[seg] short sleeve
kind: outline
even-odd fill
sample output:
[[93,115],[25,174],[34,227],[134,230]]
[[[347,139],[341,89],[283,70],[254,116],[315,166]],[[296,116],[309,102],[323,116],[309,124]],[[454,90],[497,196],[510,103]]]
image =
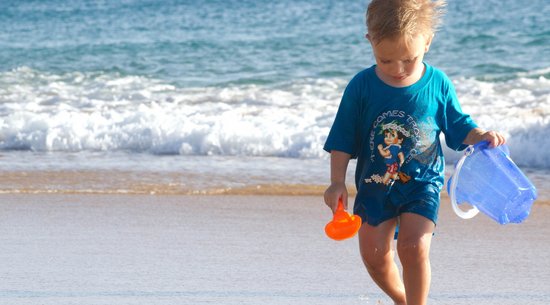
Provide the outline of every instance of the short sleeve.
[[359,129],[358,131],[360,113],[361,91],[360,85],[361,81],[357,75],[348,85],[345,90],[335,118],[335,119],[323,148],[325,151],[330,152],[333,150],[345,152],[356,158],[358,153],[359,139]]
[[462,111],[461,107],[458,100],[455,89],[450,80],[447,79],[446,86],[447,89],[444,118],[443,131],[445,136],[445,140],[448,147],[454,150],[463,150],[468,146],[463,143],[469,132],[477,126],[470,116]]

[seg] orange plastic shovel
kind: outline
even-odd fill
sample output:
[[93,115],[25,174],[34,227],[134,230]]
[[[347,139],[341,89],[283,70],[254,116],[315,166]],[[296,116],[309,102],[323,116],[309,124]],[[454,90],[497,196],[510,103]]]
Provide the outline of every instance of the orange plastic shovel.
[[338,204],[335,214],[334,212],[333,220],[328,223],[325,227],[325,231],[326,235],[332,239],[337,240],[342,240],[353,237],[357,233],[360,228],[362,223],[361,218],[357,215],[351,215],[346,211],[344,209],[341,197],[338,202]]

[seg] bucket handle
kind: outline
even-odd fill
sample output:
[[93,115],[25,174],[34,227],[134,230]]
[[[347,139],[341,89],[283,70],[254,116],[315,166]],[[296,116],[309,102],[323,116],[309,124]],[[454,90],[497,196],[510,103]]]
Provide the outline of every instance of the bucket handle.
[[449,193],[452,207],[456,215],[463,219],[471,219],[479,213],[479,211],[474,205],[470,210],[466,211],[461,210],[458,206],[456,198],[456,189],[460,172],[461,169],[466,158],[474,152],[474,146],[470,145],[466,150],[464,154],[461,159],[457,163],[455,168],[455,172],[452,176],[451,181],[450,191]]

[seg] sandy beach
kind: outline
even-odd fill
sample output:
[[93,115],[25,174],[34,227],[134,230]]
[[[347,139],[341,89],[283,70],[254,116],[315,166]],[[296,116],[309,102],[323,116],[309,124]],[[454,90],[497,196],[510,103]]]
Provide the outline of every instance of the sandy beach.
[[[356,238],[337,243],[324,236],[323,228],[331,215],[318,196],[252,196],[227,195],[219,196],[146,195],[2,194],[0,198],[0,237],[2,241],[0,275],[0,304],[301,304],[391,304],[370,281],[358,255]],[[470,304],[550,304],[550,262],[547,258],[550,248],[548,241],[550,210],[549,204],[534,204],[530,217],[523,224],[500,226],[483,215],[467,221],[457,218],[444,198],[432,250],[433,281],[429,304],[465,305]]]

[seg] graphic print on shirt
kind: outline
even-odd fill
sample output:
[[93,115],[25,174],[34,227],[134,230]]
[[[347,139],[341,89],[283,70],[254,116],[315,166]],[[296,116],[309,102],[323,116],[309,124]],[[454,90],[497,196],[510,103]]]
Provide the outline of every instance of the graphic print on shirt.
[[402,183],[406,183],[412,178],[401,170],[402,166],[410,161],[417,153],[417,146],[420,142],[421,132],[415,118],[400,110],[393,110],[381,113],[374,122],[370,133],[369,142],[371,153],[370,159],[372,164],[372,173],[369,177],[365,179],[365,183],[375,183],[379,184],[390,185],[397,181]]

